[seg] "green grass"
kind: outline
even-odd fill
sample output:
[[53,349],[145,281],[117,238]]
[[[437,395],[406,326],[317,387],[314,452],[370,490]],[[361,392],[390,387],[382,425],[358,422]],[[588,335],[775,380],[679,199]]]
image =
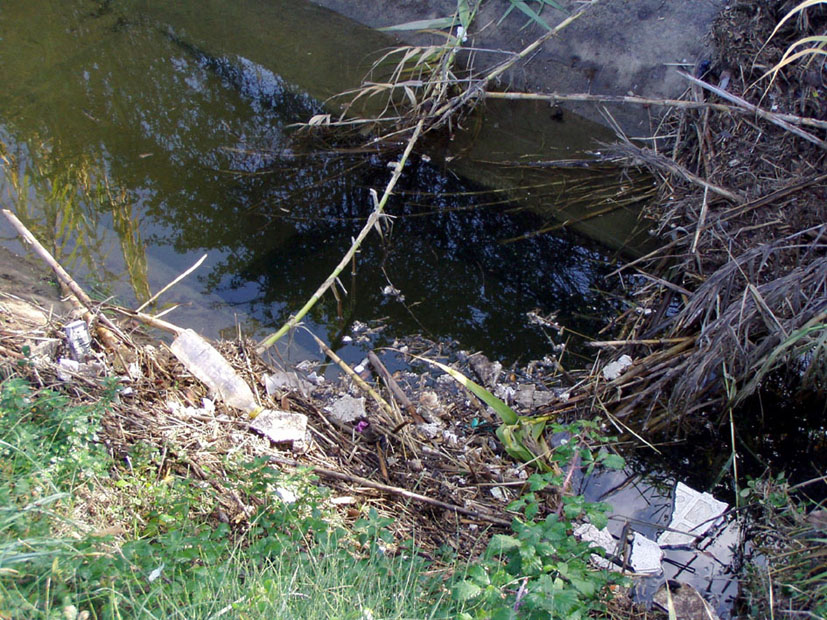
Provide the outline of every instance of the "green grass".
[[[490,618],[605,617],[608,586],[618,582],[618,575],[593,569],[587,561],[593,550],[570,535],[574,520],[588,519],[599,527],[605,524],[605,505],[587,503],[582,496],[564,496],[559,513],[544,514],[545,489],[565,485],[562,472],[531,475],[525,495],[509,507],[515,515],[511,533],[494,535],[484,555],[470,564],[460,564],[451,551],[437,567],[430,565],[412,540],[396,541],[388,526],[392,523],[372,510],[345,528],[326,502],[327,491],[307,472],[284,474],[262,461],[224,463],[229,474],[218,487],[158,467],[159,447],[141,443],[130,446],[129,461],[114,461],[99,437],[102,419],[118,388],[110,384],[99,402],[78,406],[56,391],[33,389],[24,379],[14,377],[0,384],[0,618],[45,618],[123,618],[335,618],[361,620],[372,618]],[[597,464],[617,466],[603,449],[593,453],[594,425],[581,423],[567,428],[577,438],[551,457],[563,471],[573,462],[590,471]],[[254,497],[260,503],[255,514],[234,524],[217,517],[223,485],[250,503]],[[286,486],[299,497],[294,503],[281,503],[273,489]]]
[[[34,392],[23,379],[10,379],[0,389],[0,618],[364,618],[433,618],[445,602],[439,582],[423,576],[424,562],[413,548],[393,554],[385,552],[388,536],[385,523],[373,512],[349,530],[337,526],[321,506],[325,493],[306,476],[290,479],[258,462],[240,467],[239,475],[248,475],[248,491],[264,498],[273,484],[288,485],[299,490],[300,500],[287,506],[275,500],[263,506],[248,525],[235,527],[208,518],[216,500],[213,489],[176,476],[160,476],[153,463],[151,446],[135,446],[131,468],[110,476],[115,465],[97,439],[98,424],[107,401],[87,407],[72,406],[63,395],[48,391]],[[121,528],[117,538],[103,528],[114,523]]]

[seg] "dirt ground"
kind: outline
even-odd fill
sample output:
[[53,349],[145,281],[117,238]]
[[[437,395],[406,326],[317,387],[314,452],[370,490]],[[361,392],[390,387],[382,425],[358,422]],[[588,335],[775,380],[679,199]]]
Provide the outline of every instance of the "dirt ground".
[[70,305],[61,301],[59,289],[53,277],[44,266],[40,265],[32,258],[22,256],[0,245],[0,291],[8,296],[13,296],[35,304],[47,312],[52,311],[60,315],[70,309]]
[[[507,75],[501,86],[534,92],[588,93],[606,95],[636,95],[654,98],[676,98],[688,88],[688,83],[676,73],[677,68],[690,69],[711,56],[712,50],[708,36],[713,21],[726,3],[722,0],[613,0],[596,3],[580,18],[544,45],[531,59]],[[456,11],[456,0],[311,0],[316,3],[372,27],[382,27],[419,20],[450,16]],[[509,5],[506,0],[484,2],[470,32],[468,47],[518,52],[544,33],[543,27],[528,22],[528,18],[516,9],[500,22]],[[610,112],[630,136],[649,136],[655,131],[649,111],[640,107],[609,105]],[[589,119],[606,124],[606,120],[596,105],[566,105],[569,109]],[[503,59],[502,53],[477,52],[473,64],[478,71]],[[551,26],[565,18],[566,13],[547,8],[541,14]],[[405,32],[400,35],[408,42],[419,44],[433,39],[427,35]],[[585,3],[569,0],[560,1],[570,14],[577,12]]]

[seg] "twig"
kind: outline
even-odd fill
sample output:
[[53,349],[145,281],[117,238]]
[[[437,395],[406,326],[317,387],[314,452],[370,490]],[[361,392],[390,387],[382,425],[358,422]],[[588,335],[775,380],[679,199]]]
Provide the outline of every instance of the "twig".
[[[459,506],[440,501],[427,496],[412,492],[406,489],[378,483],[362,477],[331,470],[317,466],[309,466],[312,472],[331,478],[358,484],[432,505],[481,520],[504,526],[511,526],[511,521],[492,516]],[[270,461],[283,465],[294,467],[308,467],[296,461],[276,456],[269,456]]]
[[626,96],[614,95],[602,95],[582,93],[530,93],[489,91],[484,94],[486,98],[494,99],[540,101],[548,101],[552,103],[561,102],[625,103],[649,106],[663,106],[687,109],[712,109],[725,112],[743,112],[741,109],[722,104],[671,99],[662,99],[642,97],[633,95]]
[[702,206],[693,240],[690,251],[690,253],[695,254],[697,250],[697,246],[699,241],[701,232],[703,229],[708,211],[708,188],[704,188],[704,192],[702,202]]
[[680,338],[645,339],[635,339],[604,341],[593,341],[586,343],[590,346],[599,348],[632,345],[646,345],[673,344],[682,342],[693,339],[690,337],[684,337]]
[[678,74],[695,84],[753,113],[757,116],[766,120],[818,146],[823,149],[827,150],[827,143],[813,135],[801,129],[782,119],[779,115],[765,110],[731,93],[707,83],[684,72],[679,71]]
[[137,308],[136,312],[140,312],[160,297],[164,293],[191,273],[201,265],[207,257],[208,255],[204,254],[197,262],[188,269],[162,288]]
[[184,331],[183,329],[173,324],[153,316],[129,309],[116,306],[109,307],[114,311],[139,321],[153,327],[164,330],[177,335]]
[[293,316],[275,333],[263,340],[256,348],[256,352],[260,355],[268,348],[276,343],[283,335],[296,326],[299,322],[335,281],[351,260],[371,229],[377,226],[387,201],[400,177],[403,169],[423,128],[424,120],[420,120],[409,139],[405,150],[400,160],[395,165],[393,174],[385,189],[381,199],[376,203],[375,208],[348,251],[334,270],[322,284],[304,306]]
[[[9,209],[3,209],[3,213],[20,235],[50,267],[58,277],[81,303],[85,306],[92,316],[96,316],[126,344],[129,340],[112,321],[101,312],[97,311],[93,302],[83,290],[71,277],[16,216]],[[114,343],[109,335],[103,332],[102,338],[107,346],[113,347]]]
[[382,377],[391,393],[398,399],[406,411],[416,423],[424,423],[425,421],[422,417],[416,410],[416,408],[378,357],[373,351],[369,351],[368,356],[369,362],[373,367]]
[[323,352],[345,372],[357,385],[357,386],[368,394],[389,414],[391,421],[397,424],[403,422],[397,411],[374,389],[369,385],[345,362],[337,355],[319,338],[309,330],[306,330],[316,342]]
[[613,147],[619,152],[631,157],[637,156],[644,163],[654,167],[664,169],[692,183],[708,190],[738,204],[745,203],[744,198],[730,191],[710,183],[692,173],[684,167],[665,156],[648,149],[637,146],[627,141],[626,143]]

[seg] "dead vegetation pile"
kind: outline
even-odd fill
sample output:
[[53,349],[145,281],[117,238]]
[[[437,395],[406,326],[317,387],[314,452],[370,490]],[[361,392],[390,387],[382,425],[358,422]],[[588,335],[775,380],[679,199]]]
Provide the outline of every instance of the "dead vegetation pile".
[[780,61],[789,45],[803,37],[822,33],[827,23],[823,7],[786,22],[771,39],[772,31],[793,4],[789,2],[736,2],[725,10],[714,28],[715,58],[699,63],[687,77],[686,106],[677,106],[664,119],[651,148],[624,142],[615,150],[629,163],[647,168],[660,178],[660,195],[647,214],[663,247],[622,268],[636,280],[632,308],[615,323],[622,336],[609,343],[596,343],[613,356],[628,355],[635,363],[613,381],[593,374],[579,393],[582,403],[611,413],[623,423],[648,432],[691,428],[704,415],[719,423],[727,410],[758,391],[769,374],[782,372],[789,391],[827,391],[827,176],[825,169],[825,80],[823,56],[785,66],[774,79],[766,74]]
[[[428,415],[431,436],[397,427],[374,401],[359,401],[364,394],[346,377],[315,386],[264,361],[254,353],[254,344],[243,339],[217,344],[218,350],[243,380],[254,387],[261,405],[270,410],[297,412],[308,416],[307,442],[276,445],[253,429],[248,415],[225,405],[174,356],[167,345],[138,331],[124,330],[127,341],[106,352],[93,338],[94,353],[85,363],[73,364],[63,330],[68,320],[48,313],[9,293],[0,293],[0,350],[6,360],[2,376],[24,376],[38,389],[56,389],[78,403],[100,402],[108,389],[104,377],[117,377],[121,386],[103,419],[103,440],[119,466],[127,471],[133,451],[149,449],[160,476],[176,475],[214,487],[218,501],[203,517],[244,528],[266,499],[247,494],[233,473],[233,464],[267,458],[277,468],[311,468],[333,492],[330,500],[347,524],[365,516],[370,508],[393,520],[392,528],[399,541],[416,536],[417,543],[434,554],[445,545],[468,558],[484,550],[490,527],[508,527],[511,519],[503,512],[528,475],[495,445],[488,412],[455,389],[432,382],[431,389],[423,389],[418,409]],[[360,402],[362,416],[345,425],[325,409],[343,397]],[[278,377],[282,387],[265,389],[269,377]],[[418,352],[439,356],[439,351],[422,349]]]

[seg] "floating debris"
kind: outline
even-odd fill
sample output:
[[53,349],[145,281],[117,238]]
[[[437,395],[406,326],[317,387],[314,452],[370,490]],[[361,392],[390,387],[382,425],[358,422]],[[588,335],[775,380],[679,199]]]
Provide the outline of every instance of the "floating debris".
[[728,509],[728,504],[715,499],[711,494],[698,492],[679,481],[676,486],[673,513],[669,526],[669,530],[663,532],[658,539],[658,544],[665,547],[685,546],[692,544],[694,540],[708,531],[722,514]]

